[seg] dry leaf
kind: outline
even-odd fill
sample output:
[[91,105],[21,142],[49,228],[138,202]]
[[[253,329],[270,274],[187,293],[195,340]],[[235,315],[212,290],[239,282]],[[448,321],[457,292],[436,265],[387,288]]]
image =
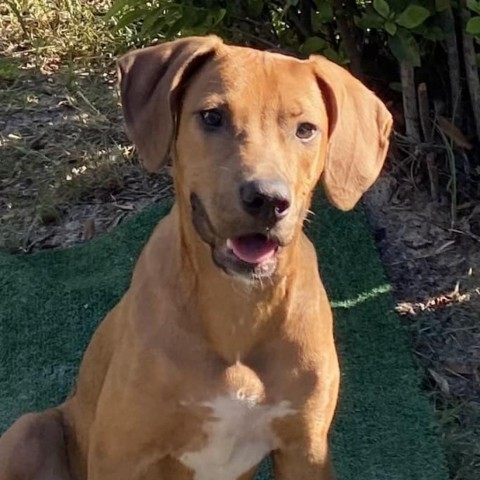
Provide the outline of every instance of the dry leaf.
[[129,211],[133,211],[135,209],[134,205],[130,204],[123,204],[125,205],[120,204],[116,204],[116,207],[121,210]]
[[428,370],[432,377],[435,381],[439,387],[443,394],[448,395],[450,394],[450,388],[447,379],[443,376],[437,372],[432,369],[429,368]]
[[444,117],[438,114],[437,119],[438,124],[445,134],[459,146],[468,150],[472,149],[472,145],[461,131],[452,123]]

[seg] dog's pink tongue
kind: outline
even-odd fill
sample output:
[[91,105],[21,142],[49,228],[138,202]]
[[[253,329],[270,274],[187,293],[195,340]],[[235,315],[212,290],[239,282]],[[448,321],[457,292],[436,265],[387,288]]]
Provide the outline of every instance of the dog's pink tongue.
[[266,237],[260,234],[254,234],[235,238],[228,241],[228,245],[233,251],[236,256],[245,262],[253,264],[259,264],[264,262],[269,259],[274,255],[278,245],[275,241],[267,239]]

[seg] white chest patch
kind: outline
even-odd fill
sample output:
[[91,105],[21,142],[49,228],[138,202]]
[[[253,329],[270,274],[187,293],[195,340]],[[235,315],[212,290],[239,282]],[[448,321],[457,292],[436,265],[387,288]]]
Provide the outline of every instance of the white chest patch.
[[244,473],[256,465],[271,451],[277,447],[277,440],[271,428],[272,420],[295,412],[289,406],[289,402],[284,401],[274,405],[258,405],[254,397],[246,397],[240,390],[236,395],[220,397],[202,404],[211,408],[211,417],[204,423],[207,436],[207,443],[201,450],[193,452],[186,452],[180,458],[183,464],[194,470],[194,480],[236,480]]

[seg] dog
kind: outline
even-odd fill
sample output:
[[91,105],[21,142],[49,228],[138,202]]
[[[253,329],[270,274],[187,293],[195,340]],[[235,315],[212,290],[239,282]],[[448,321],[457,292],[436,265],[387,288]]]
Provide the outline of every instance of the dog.
[[99,326],[83,358],[74,390],[62,405],[40,413],[29,413],[18,419],[0,439],[0,480],[250,480],[264,457],[272,455],[276,480],[335,479],[328,446],[328,434],[337,401],[339,377],[330,306],[319,275],[315,250],[302,230],[315,186],[321,181],[330,201],[341,210],[350,210],[379,175],[388,149],[392,117],[382,102],[347,71],[318,55],[306,59],[225,44],[216,36],[186,38],[127,53],[118,62],[120,93],[126,129],[147,169],[155,172],[172,159],[176,201],[170,213],[158,224],[138,259],[128,291]]

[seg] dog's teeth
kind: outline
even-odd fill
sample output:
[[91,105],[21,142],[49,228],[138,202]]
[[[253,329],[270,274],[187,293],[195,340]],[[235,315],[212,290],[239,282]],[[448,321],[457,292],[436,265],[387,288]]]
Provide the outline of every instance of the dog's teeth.
[[227,239],[226,244],[227,248],[230,248],[228,249],[233,250],[233,245],[231,240],[229,239]]

